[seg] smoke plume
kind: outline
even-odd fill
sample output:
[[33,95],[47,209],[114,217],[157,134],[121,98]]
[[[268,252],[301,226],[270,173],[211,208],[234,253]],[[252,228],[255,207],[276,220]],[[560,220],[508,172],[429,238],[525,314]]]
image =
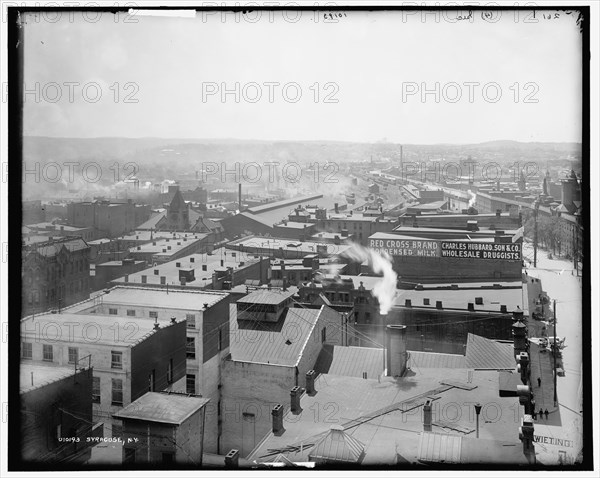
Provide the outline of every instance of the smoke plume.
[[383,275],[382,279],[378,282],[373,289],[372,294],[378,299],[380,306],[380,314],[386,315],[394,304],[396,293],[397,275],[392,266],[392,257],[385,251],[379,252],[362,246],[355,243],[347,250],[342,255],[356,262],[362,263],[368,260],[368,265],[374,273]]
[[468,206],[469,208],[474,206],[476,199],[476,195],[477,194],[473,193],[470,189],[467,191],[471,198],[469,199]]

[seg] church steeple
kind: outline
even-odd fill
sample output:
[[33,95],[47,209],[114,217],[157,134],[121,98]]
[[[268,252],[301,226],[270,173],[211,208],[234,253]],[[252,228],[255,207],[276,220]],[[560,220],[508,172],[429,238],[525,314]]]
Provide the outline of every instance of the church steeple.
[[178,187],[168,208],[167,218],[168,230],[174,230],[185,231],[189,229],[190,226],[189,221],[189,212],[188,207]]

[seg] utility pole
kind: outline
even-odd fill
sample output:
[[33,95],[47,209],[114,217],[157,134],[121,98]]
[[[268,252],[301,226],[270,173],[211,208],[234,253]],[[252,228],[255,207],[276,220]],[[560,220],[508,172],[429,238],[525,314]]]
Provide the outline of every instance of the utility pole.
[[534,204],[534,256],[534,260],[533,262],[534,268],[537,267],[537,263],[538,231],[538,213],[539,203],[537,199]]
[[554,406],[557,407],[557,375],[556,356],[558,352],[558,348],[556,332],[556,300],[553,301],[554,307],[553,313],[554,319],[554,343],[553,347],[554,357]]

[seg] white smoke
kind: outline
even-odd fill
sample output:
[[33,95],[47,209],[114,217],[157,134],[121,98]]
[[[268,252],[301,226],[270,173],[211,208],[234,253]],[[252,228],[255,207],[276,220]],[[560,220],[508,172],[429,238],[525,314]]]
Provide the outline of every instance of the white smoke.
[[380,306],[380,315],[386,315],[394,304],[396,295],[397,275],[393,269],[391,256],[386,251],[380,252],[353,243],[352,246],[341,255],[351,259],[356,262],[362,263],[368,261],[369,266],[374,273],[383,275],[382,279],[374,286],[372,293],[378,299]]
[[476,194],[474,193],[469,189],[467,192],[471,197],[468,203],[468,208],[473,207],[475,203],[476,199]]

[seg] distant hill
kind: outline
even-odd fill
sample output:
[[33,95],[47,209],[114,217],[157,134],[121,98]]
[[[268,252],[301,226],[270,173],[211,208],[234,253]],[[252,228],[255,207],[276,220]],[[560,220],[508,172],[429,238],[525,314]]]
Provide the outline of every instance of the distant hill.
[[[156,138],[124,138],[112,137],[90,138],[63,138],[26,136],[23,141],[25,161],[39,161],[43,163],[53,161],[97,160],[102,163],[113,160],[134,161],[140,165],[183,160],[197,162],[255,161],[262,163],[269,161],[296,161],[304,164],[316,161],[323,163],[327,161],[345,162],[378,160],[384,158],[399,160],[400,145],[393,143],[361,143],[330,141],[282,141],[223,139]],[[506,140],[500,140],[474,144],[439,144],[425,145],[403,144],[404,159],[431,159],[442,156],[488,158],[507,161],[524,157],[533,160],[554,161],[570,156],[574,160],[581,157],[581,143],[528,143]]]

